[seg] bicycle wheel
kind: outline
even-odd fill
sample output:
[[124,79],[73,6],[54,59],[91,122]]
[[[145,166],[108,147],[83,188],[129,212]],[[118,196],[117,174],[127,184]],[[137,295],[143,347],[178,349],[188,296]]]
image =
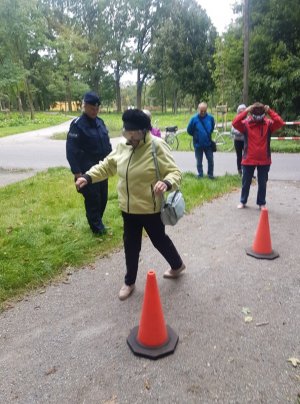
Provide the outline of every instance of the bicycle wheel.
[[226,133],[224,134],[223,135],[224,141],[223,150],[227,152],[228,152],[232,151],[234,147],[234,142],[233,137],[230,133]]
[[165,139],[166,143],[168,144],[172,151],[173,150],[177,150],[179,145],[179,142],[177,136],[174,134],[168,133],[170,134],[166,134]]
[[233,143],[232,137],[227,135],[219,132],[216,136],[215,139],[216,144],[217,146],[217,150],[219,151],[228,152],[232,150],[234,146]]
[[214,139],[215,142],[217,147],[217,151],[223,151],[223,148],[225,141],[222,134],[218,132],[217,132]]

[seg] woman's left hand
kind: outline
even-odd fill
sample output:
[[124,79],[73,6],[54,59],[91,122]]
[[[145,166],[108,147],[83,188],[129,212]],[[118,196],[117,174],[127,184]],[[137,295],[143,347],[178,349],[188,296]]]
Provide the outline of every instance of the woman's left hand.
[[155,194],[160,195],[167,191],[168,186],[164,183],[165,182],[159,181],[155,184],[154,189]]

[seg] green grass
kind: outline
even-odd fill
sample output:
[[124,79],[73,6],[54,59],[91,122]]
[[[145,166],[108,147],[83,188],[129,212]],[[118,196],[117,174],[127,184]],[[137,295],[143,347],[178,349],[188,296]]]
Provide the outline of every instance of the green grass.
[[[28,113],[25,114],[25,118],[21,117],[19,113],[10,113],[10,120],[6,114],[0,113],[0,137],[1,137],[43,128],[59,124],[70,119],[70,117],[60,113],[56,114],[52,113],[45,113],[37,112],[34,122],[30,121],[30,117]],[[153,126],[157,126],[163,130],[168,126],[178,126],[179,129],[185,129],[193,113],[182,112],[175,115],[169,112],[164,114],[157,112],[152,112],[152,122]],[[122,114],[114,113],[99,113],[106,125],[112,138],[121,136],[122,120],[121,118]],[[273,140],[271,144],[271,150],[275,152],[296,153],[300,153],[300,141],[277,141]],[[178,150],[183,151],[190,151],[190,137],[186,132],[178,135],[179,142],[179,146]],[[289,129],[285,129],[278,132],[278,136],[282,136],[280,132],[284,132],[288,136],[298,136],[299,132]],[[60,133],[53,136],[52,139],[65,140],[67,133]],[[232,118],[236,114],[232,113],[227,116],[228,123],[230,123],[229,117]],[[81,114],[80,113],[70,113],[74,116],[78,116]],[[221,146],[217,150],[222,151]]]
[[[86,221],[83,200],[82,196],[77,193],[74,186],[73,177],[67,169],[61,168],[48,170],[24,181],[0,188],[1,210],[6,213],[0,217],[0,306],[5,307],[4,302],[13,297],[21,296],[30,290],[44,285],[64,273],[64,269],[70,266],[78,267],[93,262],[96,257],[101,257],[122,246],[122,221],[118,206],[116,188],[117,177],[109,180],[109,198],[103,221],[112,229],[110,234],[102,238],[93,236]],[[185,197],[188,212],[196,206],[230,191],[235,188],[240,186],[240,179],[236,176],[230,176],[220,177],[213,181],[206,179],[200,181],[196,179],[194,174],[186,173],[181,187]]]
[[[157,126],[164,130],[168,126],[178,126],[179,129],[183,129],[186,128],[190,115],[182,113],[176,115],[169,113],[164,114],[154,113],[152,116],[152,122],[153,126]],[[114,138],[122,135],[122,129],[123,123],[121,118],[123,114],[111,113],[101,113],[99,116],[104,120],[105,124],[108,128],[110,137]],[[51,138],[58,140],[66,140],[66,133],[60,133],[55,135]]]
[[36,130],[43,128],[54,126],[67,121],[70,120],[70,116],[58,113],[58,114],[51,113],[37,112],[35,114],[35,119],[32,121],[29,113],[25,113],[24,117],[18,113],[12,111],[9,115],[7,114],[0,113],[0,138],[6,136],[22,133],[29,131]]

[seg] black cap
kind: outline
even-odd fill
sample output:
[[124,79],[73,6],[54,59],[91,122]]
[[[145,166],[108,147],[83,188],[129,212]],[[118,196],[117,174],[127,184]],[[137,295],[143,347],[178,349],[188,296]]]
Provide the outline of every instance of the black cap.
[[83,100],[86,104],[88,104],[96,106],[100,106],[101,102],[101,101],[99,97],[95,92],[91,91],[85,94]]
[[122,116],[123,124],[125,130],[150,130],[151,128],[151,122],[149,117],[142,111],[138,109],[129,109],[124,112]]

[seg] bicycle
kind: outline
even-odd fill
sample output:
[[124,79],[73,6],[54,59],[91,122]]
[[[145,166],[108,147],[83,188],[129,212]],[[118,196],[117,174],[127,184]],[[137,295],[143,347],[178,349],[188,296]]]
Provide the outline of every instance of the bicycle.
[[232,132],[220,132],[216,129],[215,128],[214,133],[213,139],[216,143],[218,152],[219,151],[222,151],[229,152],[233,150],[234,146],[234,136],[230,133]]
[[[231,132],[219,132],[216,128],[213,133],[212,138],[216,143],[217,147],[217,151],[221,151],[228,152],[232,151],[234,147],[234,138]],[[190,143],[190,150],[194,150],[193,142],[193,138],[191,138]]]
[[178,126],[173,126],[171,127],[166,127],[165,130],[165,141],[169,146],[171,149],[172,150],[177,150],[179,146],[179,141],[177,135]]

